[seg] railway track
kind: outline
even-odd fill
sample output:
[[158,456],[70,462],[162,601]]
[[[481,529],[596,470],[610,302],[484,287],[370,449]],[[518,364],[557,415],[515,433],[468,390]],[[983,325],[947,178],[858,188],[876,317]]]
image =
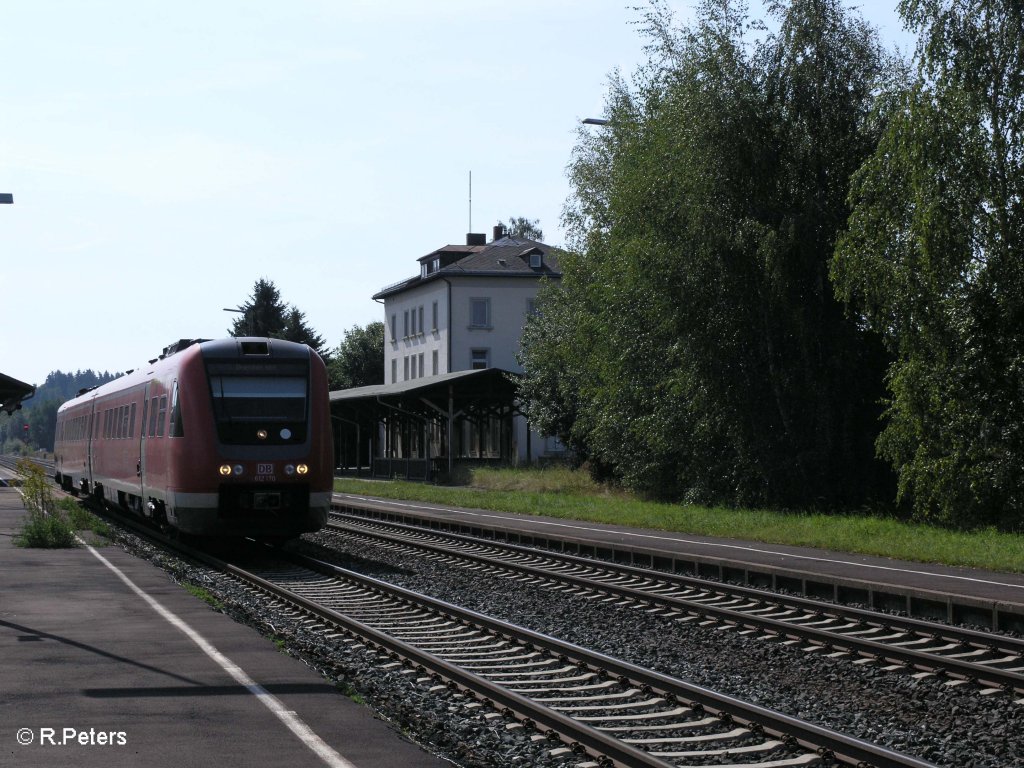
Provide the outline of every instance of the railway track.
[[692,577],[555,553],[456,534],[442,533],[407,525],[333,513],[328,529],[335,534],[508,577],[522,579],[586,599],[609,600],[682,621],[711,622],[787,643],[806,645],[805,650],[837,658],[848,657],[855,663],[874,663],[888,669],[949,678],[951,686],[975,681],[984,695],[1000,691],[1024,693],[1024,639],[869,611]]
[[[513,718],[543,743],[550,743],[550,754],[572,751],[600,766],[651,766],[716,765],[781,767],[806,765],[887,766],[925,766],[929,763],[724,695],[324,563],[297,555],[263,550],[259,565],[244,569],[164,539],[163,544],[224,573],[264,599],[310,617],[302,622],[322,634],[325,643],[358,643],[376,650],[382,667],[401,668],[403,673],[470,697],[483,716]],[[611,594],[606,584],[597,591],[587,587],[587,596],[663,613],[648,598]],[[438,550],[429,556],[466,565],[466,554]],[[514,577],[538,584],[540,574],[520,571]],[[509,563],[485,565],[476,561],[470,567],[508,569]],[[559,579],[561,591],[577,591],[562,575]],[[524,556],[535,558],[539,553],[518,547]],[[637,586],[635,574],[627,577],[628,589]],[[121,521],[138,528],[134,519]],[[410,547],[406,541],[388,545]]]
[[534,739],[549,739],[551,754],[576,752],[580,761],[623,768],[665,768],[690,765],[723,765],[772,768],[813,765],[870,766],[877,768],[925,768],[929,763],[504,622],[312,558],[265,548],[244,567],[160,536],[131,519],[118,519],[152,539],[226,575],[274,606],[305,614],[305,624],[333,643],[358,642],[378,651],[380,663],[463,694],[483,717],[504,717],[531,731]]
[[[9,481],[16,478],[16,468],[20,457],[9,455],[0,455],[0,477]],[[46,472],[48,477],[52,477],[54,468],[53,462],[30,457],[29,460],[39,466]]]

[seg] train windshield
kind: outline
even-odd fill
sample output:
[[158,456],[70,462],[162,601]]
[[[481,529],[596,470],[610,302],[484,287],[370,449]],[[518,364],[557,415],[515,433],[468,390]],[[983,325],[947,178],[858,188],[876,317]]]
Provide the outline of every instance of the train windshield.
[[300,376],[238,375],[210,375],[210,382],[213,404],[220,440],[225,443],[240,444],[292,444],[305,441],[306,425],[308,379]]

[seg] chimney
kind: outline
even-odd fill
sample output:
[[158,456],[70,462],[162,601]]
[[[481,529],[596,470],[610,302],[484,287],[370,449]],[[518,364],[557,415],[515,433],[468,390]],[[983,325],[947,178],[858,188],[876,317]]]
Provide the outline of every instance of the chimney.
[[493,241],[497,241],[505,236],[505,229],[503,225],[499,224],[493,227]]
[[483,233],[466,233],[466,246],[481,246],[486,245],[486,235]]

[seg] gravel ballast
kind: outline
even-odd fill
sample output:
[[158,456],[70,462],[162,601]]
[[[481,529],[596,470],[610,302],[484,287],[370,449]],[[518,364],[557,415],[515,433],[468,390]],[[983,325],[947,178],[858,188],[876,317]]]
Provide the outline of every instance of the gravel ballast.
[[[935,677],[921,678],[812,654],[792,646],[726,630],[654,616],[638,610],[568,596],[536,586],[349,541],[325,531],[288,545],[296,551],[685,680],[944,766],[994,768],[1024,765],[1024,707],[1005,694],[982,696],[973,685],[949,686]],[[118,535],[121,545],[168,570],[176,580],[200,585],[219,600],[225,613],[276,640],[290,653],[316,669],[350,695],[361,697],[383,718],[429,750],[464,766],[526,765],[567,766],[584,759],[463,696],[401,668],[356,643],[330,642],[243,588],[237,581],[184,562],[129,534]]]

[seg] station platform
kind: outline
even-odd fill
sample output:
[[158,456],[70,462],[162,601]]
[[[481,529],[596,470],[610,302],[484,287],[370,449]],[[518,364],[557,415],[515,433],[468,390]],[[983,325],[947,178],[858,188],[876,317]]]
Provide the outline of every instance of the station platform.
[[[653,566],[754,587],[776,589],[820,599],[906,613],[912,616],[1024,633],[1024,573],[1006,573],[906,561],[848,553],[569,520],[540,515],[524,515],[335,493],[333,506],[395,521],[529,545],[538,545],[644,567]],[[1024,540],[1022,536],[1022,560],[1024,564]]]
[[299,766],[440,768],[451,764],[414,745],[365,707],[348,699],[301,662],[278,651],[273,643],[190,595],[159,569],[113,545],[95,550],[149,598],[142,596],[87,548],[47,550],[17,548],[11,543],[25,513],[16,488],[0,488],[0,765],[16,768],[41,766],[181,768],[185,766]]

